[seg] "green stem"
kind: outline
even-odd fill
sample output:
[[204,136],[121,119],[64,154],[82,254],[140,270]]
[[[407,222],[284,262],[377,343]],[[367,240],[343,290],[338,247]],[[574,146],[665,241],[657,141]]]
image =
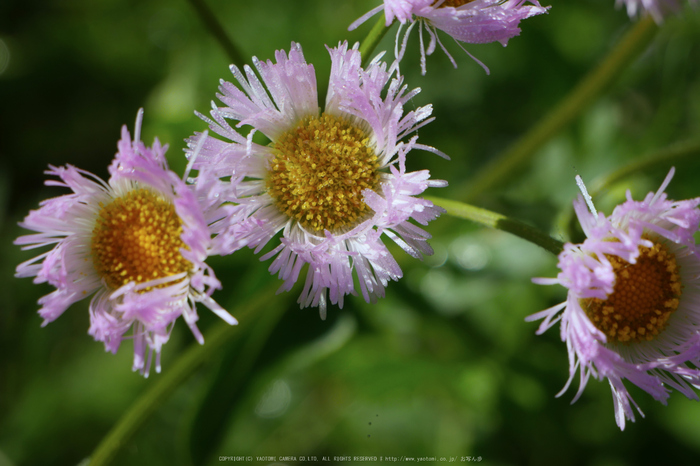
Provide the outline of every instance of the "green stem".
[[223,27],[207,4],[202,0],[189,0],[192,5],[197,12],[205,26],[223,48],[226,53],[233,64],[240,68],[245,64],[245,60],[239,50],[227,34]]
[[[632,174],[642,172],[657,172],[661,170],[668,170],[673,164],[685,160],[697,160],[700,155],[700,141],[694,140],[677,143],[634,161],[610,173],[598,177],[586,185],[589,193],[593,198],[599,195],[608,187]],[[571,202],[568,209],[562,211],[558,223],[562,226],[562,230],[567,230],[569,238],[574,238],[577,220]]]
[[170,395],[206,361],[212,359],[221,347],[235,335],[239,334],[253,315],[266,308],[281,305],[283,298],[274,295],[274,290],[266,289],[257,294],[257,297],[239,306],[235,311],[236,317],[242,322],[237,326],[233,327],[223,322],[218,323],[215,327],[206,337],[204,345],[194,344],[181,355],[173,366],[169,367],[131,406],[109,433],[104,437],[91,456],[89,466],[103,466],[108,464],[113,460],[119,449],[131,439],[140,427],[163,402],[167,400]]
[[557,255],[563,250],[563,243],[542,232],[538,229],[519,221],[494,212],[457,201],[430,196],[425,196],[426,199],[445,209],[448,215],[472,221],[485,226],[505,231],[515,235],[537,245],[550,252]]
[[[230,346],[219,351],[227,353],[226,357],[222,360],[212,384],[207,388],[207,394],[200,404],[196,415],[189,427],[189,452],[193,464],[203,464],[224,436],[222,427],[235,408],[236,403],[231,401],[240,396],[241,391],[251,379],[252,373],[258,360],[270,337],[286,310],[285,306],[270,307],[266,306],[266,311],[258,315],[254,324],[251,328],[245,330],[245,338],[241,345],[235,346],[233,353]],[[243,332],[238,332],[239,336],[244,337]]]
[[594,69],[552,110],[531,129],[502,153],[491,160],[473,177],[473,181],[466,185],[458,197],[470,203],[483,192],[496,185],[528,159],[545,143],[558,132],[572,121],[602,93],[639,54],[644,51],[658,31],[658,27],[650,16],[639,20],[636,24],[598,66]]
[[590,185],[589,193],[594,196],[612,184],[634,173],[657,170],[661,168],[668,170],[673,163],[685,159],[698,158],[700,155],[700,140],[687,141],[680,142],[635,161],[593,181]]
[[386,20],[384,14],[382,14],[370,31],[361,45],[359,49],[362,59],[362,67],[364,68],[371,60],[373,51],[389,29],[389,27],[385,27]]

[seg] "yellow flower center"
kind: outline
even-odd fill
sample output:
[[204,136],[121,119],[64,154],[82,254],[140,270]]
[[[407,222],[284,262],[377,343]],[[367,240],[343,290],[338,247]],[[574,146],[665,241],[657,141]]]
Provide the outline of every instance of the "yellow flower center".
[[616,278],[613,293],[605,300],[594,298],[581,299],[582,307],[595,326],[607,335],[609,341],[628,342],[654,339],[665,327],[670,316],[678,307],[681,294],[681,285],[675,256],[661,243],[655,242],[651,248],[639,247],[640,254],[635,264],[631,264],[616,256],[606,256],[612,265]]
[[191,269],[192,264],[181,256],[180,249],[187,247],[180,238],[182,231],[181,221],[172,203],[148,189],[136,189],[106,205],[100,204],[101,208],[92,233],[91,249],[94,267],[110,288],[116,289],[132,281],[140,283],[181,273]]
[[308,230],[315,232],[336,231],[355,222],[371,211],[363,201],[362,190],[367,189],[376,189],[379,181],[378,161],[373,149],[369,145],[369,137],[359,128],[341,118],[324,113],[319,117],[306,117],[294,128],[282,134],[272,146],[274,157],[270,164],[268,177],[266,181],[268,192],[279,209],[291,218],[295,219]]
[[[458,7],[474,1],[475,0],[446,0],[437,8],[448,7],[453,7],[457,8]],[[437,3],[440,0],[436,0],[433,4]]]

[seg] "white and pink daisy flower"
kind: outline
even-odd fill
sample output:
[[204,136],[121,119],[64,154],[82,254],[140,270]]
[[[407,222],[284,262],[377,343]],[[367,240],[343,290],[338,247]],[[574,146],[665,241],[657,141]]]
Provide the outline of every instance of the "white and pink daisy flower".
[[[383,10],[385,15],[387,28],[396,19],[400,24],[396,38],[395,55],[398,60],[402,59],[405,51],[408,37],[414,26],[418,23],[421,53],[421,73],[426,74],[426,55],[431,55],[439,44],[456,69],[457,64],[438,37],[437,30],[442,30],[453,38],[462,49],[488,72],[488,68],[475,58],[461,46],[460,42],[478,44],[489,43],[498,41],[505,47],[509,39],[520,34],[519,24],[521,20],[537,15],[545,13],[550,7],[542,7],[537,0],[384,0],[383,4],[368,12],[350,25],[349,30],[353,30],[368,19]],[[424,44],[423,29],[427,32],[429,39],[427,49]],[[407,22],[409,24],[402,38],[401,33]]]
[[700,259],[693,235],[698,231],[700,220],[700,198],[681,201],[670,201],[664,191],[673,176],[673,168],[656,193],[649,193],[643,201],[634,201],[628,190],[626,202],[617,206],[609,217],[597,213],[579,178],[579,184],[586,199],[580,196],[574,203],[575,210],[587,239],[581,244],[567,243],[559,258],[560,274],[554,279],[533,279],[538,284],[559,284],[569,289],[566,302],[528,317],[528,321],[544,319],[537,333],[541,334],[561,320],[561,339],[566,342],[569,355],[569,379],[561,393],[565,392],[578,370],[580,377],[580,387],[573,401],[579,398],[590,377],[600,380],[608,379],[614,399],[616,423],[624,430],[626,419],[634,421],[633,405],[643,415],[623,383],[625,379],[643,389],[664,405],[672,388],[690,398],[699,399],[694,389],[700,387]]
[[150,149],[139,140],[142,117],[141,110],[137,116],[134,141],[124,125],[115,158],[109,169],[110,177],[108,184],[88,172],[70,166],[50,168],[46,173],[58,177],[62,181],[46,181],[47,185],[68,187],[73,193],[42,201],[40,209],[31,211],[20,226],[38,233],[19,237],[15,243],[27,250],[52,245],[50,250],[19,265],[15,274],[19,277],[35,277],[34,283],[50,283],[56,290],[40,299],[43,326],[59,317],[70,305],[91,295],[89,334],[105,344],[106,350],[116,353],[123,339],[133,339],[134,349],[133,369],[147,376],[155,353],[155,370],[160,373],[160,349],[168,340],[175,321],[182,315],[198,342],[203,343],[203,338],[196,325],[198,318],[194,303],[201,302],[229,324],[238,323],[210,297],[213,291],[222,287],[212,271],[203,261],[208,257],[212,241],[205,215],[215,215],[208,201],[200,201],[196,187],[188,185],[168,168],[164,154],[167,149],[156,140]]
[[[200,170],[198,182],[208,186],[225,202],[226,218],[216,224],[216,252],[227,255],[246,246],[259,252],[281,231],[279,242],[260,259],[274,258],[269,270],[284,281],[280,291],[290,291],[307,263],[306,281],[299,300],[301,307],[318,306],[322,319],[326,316],[327,301],[342,307],[345,294],[356,294],[354,279],[358,281],[361,294],[370,303],[383,296],[389,280],[398,280],[402,275],[401,269],[380,238],[388,236],[414,258],[433,253],[426,240],[431,236],[410,220],[425,225],[444,210],[417,196],[428,188],[447,186],[445,181],[431,180],[427,169],[411,173],[406,170],[406,156],[412,148],[444,155],[435,149],[418,143],[415,135],[407,141],[401,140],[432,120],[430,104],[404,113],[404,106],[419,90],[408,91],[395,65],[389,67],[377,57],[363,70],[357,45],[349,50],[346,42],[329,50],[332,66],[325,109],[319,109],[314,67],[305,61],[300,45],[292,43],[290,52],[276,51],[276,62],[252,60],[262,80],[247,65],[242,72],[233,65],[230,69],[243,90],[222,80],[218,97],[226,106],[218,107],[212,102],[211,119],[200,114],[213,131],[229,141],[207,137],[193,166]],[[267,146],[254,142],[252,138],[258,130],[272,141]],[[202,142],[197,134],[187,142],[191,149]],[[245,136],[239,133],[241,127],[250,125],[253,129]],[[229,124],[228,119],[236,121],[235,129]]]

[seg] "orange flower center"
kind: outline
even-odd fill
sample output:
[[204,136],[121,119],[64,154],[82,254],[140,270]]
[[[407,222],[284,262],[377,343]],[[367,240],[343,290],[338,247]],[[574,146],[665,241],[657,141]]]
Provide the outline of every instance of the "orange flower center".
[[182,223],[172,203],[150,190],[141,188],[133,190],[106,205],[100,204],[101,208],[92,233],[91,249],[94,267],[110,288],[116,289],[132,281],[138,284],[188,271],[192,268],[192,264],[181,256],[180,249],[187,248],[181,239]]
[[355,222],[368,214],[370,210],[363,201],[362,191],[366,189],[376,189],[379,181],[378,161],[373,149],[369,145],[369,138],[364,131],[341,118],[324,113],[319,117],[306,117],[294,128],[282,134],[272,146],[274,155],[266,181],[268,192],[279,209],[291,218],[297,219],[302,226],[313,232],[336,231]]
[[670,316],[678,307],[682,288],[675,257],[663,244],[656,242],[651,248],[639,247],[640,254],[635,264],[631,264],[616,256],[606,256],[612,265],[616,278],[613,293],[605,300],[594,298],[587,298],[580,301],[583,309],[596,327],[607,335],[609,341],[630,342],[654,339],[665,327]]

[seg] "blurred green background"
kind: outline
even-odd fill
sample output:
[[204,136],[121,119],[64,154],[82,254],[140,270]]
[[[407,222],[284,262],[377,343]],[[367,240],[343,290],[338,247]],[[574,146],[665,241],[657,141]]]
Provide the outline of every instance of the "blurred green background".
[[[557,274],[554,256],[506,233],[481,229],[467,222],[444,217],[430,225],[435,255],[419,263],[394,248],[406,275],[375,306],[351,296],[342,310],[330,306],[327,321],[320,320],[316,309],[297,309],[298,289],[236,329],[226,347],[175,391],[119,452],[114,465],[215,465],[221,456],[480,456],[485,465],[589,465],[692,464],[700,455],[700,405],[674,392],[666,408],[627,384],[645,415],[620,433],[614,422],[612,399],[607,383],[591,381],[580,401],[570,406],[578,381],[560,398],[553,397],[567,381],[567,354],[556,327],[540,338],[526,316],[564,300],[564,288],[534,286],[529,278]],[[45,166],[71,163],[105,178],[123,123],[132,131],[137,108],[145,107],[143,139],[149,145],[155,136],[169,145],[170,166],[182,173],[184,138],[206,127],[192,111],[208,112],[220,78],[231,80],[227,57],[186,0],[57,0],[40,2],[0,1],[0,235],[2,302],[0,309],[0,465],[72,465],[83,461],[137,397],[163,376],[153,373],[145,380],[131,370],[132,349],[127,341],[115,357],[88,336],[87,302],[80,303],[43,329],[35,301],[52,289],[13,277],[15,265],[33,256],[11,244],[24,231],[16,225],[40,200],[66,192],[43,186]],[[419,75],[417,33],[412,36],[401,69],[409,86],[423,89],[408,107],[433,104],[436,121],[420,130],[420,142],[437,147],[453,157],[450,163],[428,153],[412,152],[409,169],[429,168],[434,178],[449,180],[451,187],[430,193],[451,198],[477,170],[527,130],[573,87],[634,24],[608,0],[552,2],[551,13],[522,22],[523,33],[508,44],[468,45],[467,49],[492,69],[489,77],[446,36],[441,38],[460,65],[455,71],[441,51],[428,58],[428,75]],[[510,178],[478,199],[478,204],[521,219],[566,240],[563,222],[576,194],[575,174],[589,181],[673,143],[698,136],[700,125],[700,12],[687,9],[682,16],[669,18],[652,44],[599,99]],[[274,51],[299,41],[324,93],[331,61],[323,44],[362,40],[375,20],[350,33],[346,27],[379,0],[207,1],[245,57],[272,58]],[[248,250],[209,261],[225,288],[213,297],[235,314],[240,305],[278,282]],[[638,198],[657,188],[669,166],[626,178],[594,200],[607,213],[629,187]],[[684,159],[668,192],[675,198],[700,196],[700,163]],[[163,351],[164,373],[195,340],[180,321]],[[205,335],[218,320],[200,306],[200,326]],[[393,50],[395,25],[377,49]]]

